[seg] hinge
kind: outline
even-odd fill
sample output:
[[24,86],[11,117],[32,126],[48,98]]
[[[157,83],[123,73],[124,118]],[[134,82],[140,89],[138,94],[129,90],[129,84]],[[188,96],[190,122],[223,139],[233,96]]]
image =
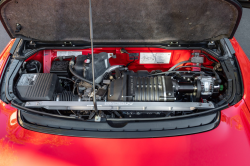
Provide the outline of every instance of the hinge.
[[30,41],[29,44],[29,45],[31,48],[35,48],[36,47],[36,43],[34,41]]
[[171,47],[180,47],[182,45],[179,45],[179,42],[169,42],[171,43],[166,46]]
[[210,41],[208,44],[208,48],[211,49],[215,49],[216,47],[216,45],[214,41]]
[[67,47],[68,46],[72,46],[72,42],[64,42],[64,45],[62,45]]

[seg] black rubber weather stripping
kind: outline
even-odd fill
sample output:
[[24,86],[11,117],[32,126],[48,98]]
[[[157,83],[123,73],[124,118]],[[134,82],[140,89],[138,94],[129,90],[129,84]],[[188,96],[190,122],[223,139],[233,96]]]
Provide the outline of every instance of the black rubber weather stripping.
[[3,70],[2,73],[1,77],[0,78],[0,85],[1,85],[4,77],[3,76],[5,75],[6,69],[10,60],[10,57],[8,57],[8,58],[5,65]]
[[231,63],[230,59],[228,59],[226,60],[222,62],[221,61],[221,65],[225,74],[227,79],[227,84],[228,82],[227,87],[228,85],[227,90],[227,94],[225,98],[215,105],[219,105],[217,106],[224,104],[224,103],[228,103],[228,104],[232,103],[235,97],[236,91],[236,85],[234,71],[234,67]]
[[238,82],[240,82],[241,90],[241,96],[243,96],[244,91],[244,87],[242,77],[242,75],[239,63],[236,57],[234,57],[234,61],[236,62],[237,70],[238,81],[239,80]]
[[[204,125],[201,121],[201,125],[189,126],[188,123],[194,124],[195,120],[191,119],[187,119],[186,122],[188,124],[181,124],[181,121],[177,122],[175,127],[175,122],[158,122],[150,127],[154,130],[148,130],[150,129],[145,130],[144,124],[142,124],[138,127],[138,123],[131,124],[131,130],[124,130],[117,128],[105,128],[105,125],[101,124],[102,122],[98,123],[94,123],[89,124],[82,122],[82,123],[86,124],[86,129],[84,125],[79,125],[80,122],[70,121],[68,123],[72,125],[66,126],[68,125],[58,126],[58,120],[59,120],[61,124],[65,123],[59,119],[46,119],[45,123],[42,118],[33,124],[26,120],[28,119],[34,121],[34,117],[36,116],[35,120],[36,119],[40,119],[39,116],[28,113],[23,112],[18,110],[18,123],[23,127],[29,130],[31,130],[44,133],[60,135],[68,136],[100,138],[145,138],[166,137],[193,134],[204,132],[211,130],[215,128],[219,125],[220,119],[220,112],[215,116],[216,118],[210,123]],[[157,123],[168,123],[161,127]],[[55,124],[51,123],[47,125],[46,122],[52,122],[56,120]],[[90,124],[95,126],[95,128],[91,128]],[[96,126],[96,125],[100,125],[100,129]],[[204,120],[203,118],[199,120]]]
[[11,49],[9,53],[13,55],[21,39],[20,38],[16,38],[14,43],[13,44]]
[[23,61],[16,60],[14,59],[11,64],[9,68],[6,84],[6,87],[5,92],[7,100],[11,101],[12,100],[17,97],[14,94],[14,83],[15,77],[16,77],[19,70],[23,62]]

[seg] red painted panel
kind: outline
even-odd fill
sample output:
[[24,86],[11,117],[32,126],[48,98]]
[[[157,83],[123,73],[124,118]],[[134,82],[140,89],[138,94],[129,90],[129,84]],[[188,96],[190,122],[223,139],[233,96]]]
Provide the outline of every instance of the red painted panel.
[[50,73],[51,63],[52,65],[51,58],[51,50],[44,50],[43,63],[43,73]]
[[[129,65],[129,69],[135,71],[135,72],[139,70],[149,70],[147,71],[158,70],[167,71],[168,69],[177,63],[188,60],[192,57],[191,52],[192,54],[193,50],[170,50],[158,48],[150,48],[146,47],[144,48],[124,48],[126,49],[128,53],[143,53],[147,52],[160,53],[160,52],[171,53],[171,57],[170,62],[169,64],[140,64],[139,58]],[[95,48],[94,51],[95,55],[102,52],[111,53],[117,58],[110,58],[110,61],[109,59],[111,65],[127,65],[128,63],[134,61],[129,59],[129,55],[125,53],[120,52],[121,48]],[[45,73],[49,72],[49,70],[51,66],[52,61],[57,57],[57,51],[74,51],[72,50],[45,50],[35,54],[27,60],[39,60],[43,56],[42,52],[44,52],[43,63]],[[83,56],[84,55],[88,55],[92,53],[90,49],[85,49],[83,50],[73,50],[76,51],[81,51]],[[211,68],[212,62],[204,58],[205,60],[204,66],[209,67]],[[184,65],[193,65],[192,63],[188,64],[188,63]],[[197,68],[195,68],[191,70],[197,70]],[[48,59],[51,58],[51,61]],[[185,68],[181,69],[184,70],[187,68],[183,69]]]

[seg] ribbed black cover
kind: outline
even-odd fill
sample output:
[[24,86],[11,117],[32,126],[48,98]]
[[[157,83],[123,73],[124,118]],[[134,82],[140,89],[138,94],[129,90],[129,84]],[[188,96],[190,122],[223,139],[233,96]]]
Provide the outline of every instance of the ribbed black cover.
[[23,100],[52,100],[53,95],[55,91],[56,85],[58,84],[58,80],[56,75],[55,74],[45,73],[42,73],[38,74],[23,74],[19,80],[17,86],[17,93],[20,99]]

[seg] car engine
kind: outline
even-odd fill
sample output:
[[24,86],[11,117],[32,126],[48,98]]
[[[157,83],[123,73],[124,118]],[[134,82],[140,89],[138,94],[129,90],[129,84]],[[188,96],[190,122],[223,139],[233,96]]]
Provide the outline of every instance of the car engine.
[[[95,95],[97,101],[98,109],[102,111],[105,116],[123,118],[121,117],[152,116],[166,116],[168,110],[173,111],[172,114],[185,113],[189,113],[193,111],[206,110],[215,107],[215,103],[219,101],[220,92],[223,91],[223,83],[217,72],[212,68],[202,66],[205,57],[200,54],[191,55],[190,61],[183,61],[176,64],[166,71],[156,70],[137,70],[129,69],[131,64],[137,59],[136,54],[129,55],[131,61],[127,64],[110,64],[110,58],[114,58],[104,51],[98,54],[94,54],[95,80],[95,89],[93,89],[92,74],[92,62],[89,55],[67,56],[56,57],[52,62],[50,73],[44,73],[40,72],[41,64],[39,61],[33,60],[25,62],[21,70],[22,71],[16,83],[16,94],[21,101],[26,102],[25,107],[37,109],[56,110],[65,111],[70,110],[74,116],[84,116],[93,117],[93,95]],[[190,66],[184,64],[195,64]],[[186,70],[188,66],[190,70]],[[74,111],[78,111],[77,115]]]

